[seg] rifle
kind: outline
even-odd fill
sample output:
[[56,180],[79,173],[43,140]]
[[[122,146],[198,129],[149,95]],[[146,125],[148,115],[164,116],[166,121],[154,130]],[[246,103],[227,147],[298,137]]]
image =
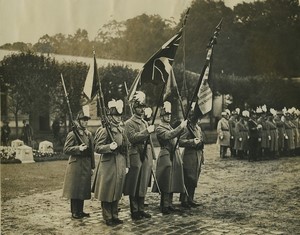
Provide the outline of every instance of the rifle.
[[[155,183],[157,187],[159,193],[161,196],[161,191],[156,177],[152,167],[151,168],[151,173],[153,177]],[[125,91],[127,96],[128,96],[128,91],[126,82],[124,82]],[[144,153],[146,157],[146,147],[147,145],[144,146],[143,155]],[[152,144],[150,143],[151,145],[152,151],[154,155],[155,153],[154,148]],[[130,108],[131,115],[133,115],[133,111],[131,106],[129,104]],[[151,141],[150,140],[150,137],[146,139],[148,140],[146,141],[147,143]]]
[[106,128],[108,135],[111,141],[114,142],[114,139],[111,131],[111,127],[107,114],[105,106],[104,96],[103,94],[102,87],[99,75],[98,74],[96,61],[95,52],[94,50],[94,76],[96,72],[96,74],[98,81],[99,88],[98,93],[98,100],[100,112],[100,117],[102,125]]
[[79,143],[80,144],[84,144],[84,143],[80,136],[77,126],[74,121],[72,113],[70,104],[66,88],[64,80],[62,73],[61,76],[62,84],[64,91],[65,97],[67,104],[68,108],[69,116],[72,126],[72,130],[75,135],[76,138]]

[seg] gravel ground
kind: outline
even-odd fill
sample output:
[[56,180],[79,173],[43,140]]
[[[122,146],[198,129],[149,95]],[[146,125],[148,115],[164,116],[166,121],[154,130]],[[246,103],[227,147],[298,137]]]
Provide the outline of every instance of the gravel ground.
[[[123,197],[120,204],[121,211],[119,217],[124,220],[124,224],[112,228],[105,225],[102,221],[100,203],[94,199],[85,202],[85,211],[92,213],[90,218],[79,220],[70,219],[68,200],[61,198],[62,190],[42,193],[36,193],[29,196],[23,196],[3,202],[1,206],[1,234],[140,234],[300,234],[300,156],[292,157],[282,157],[278,159],[252,162],[230,158],[220,160],[218,146],[213,144],[205,146],[205,164],[202,170],[196,193],[196,199],[200,206],[191,210],[183,210],[175,214],[164,216],[158,211],[159,195],[149,192],[145,200],[149,204],[148,210],[152,215],[152,219],[134,222],[130,219],[128,197]],[[180,209],[177,194],[174,198],[174,205]]]

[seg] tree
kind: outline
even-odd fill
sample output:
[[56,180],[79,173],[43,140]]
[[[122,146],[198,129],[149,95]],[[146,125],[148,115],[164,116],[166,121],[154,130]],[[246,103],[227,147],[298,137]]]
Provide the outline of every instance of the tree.
[[55,51],[53,43],[53,38],[47,34],[43,36],[38,40],[38,42],[33,47],[34,50],[38,52],[44,53],[49,55],[49,54],[54,52]]
[[[79,62],[65,62],[60,64],[58,68],[59,72],[63,75],[70,102],[71,110],[73,114],[74,118],[76,118],[76,115],[79,111],[81,107],[80,104],[80,100],[81,94],[83,90],[84,84],[88,71],[88,67],[85,63]],[[62,87],[60,74],[57,78],[59,79],[59,82],[56,84],[55,91],[60,91],[60,97],[58,100],[57,97],[56,108],[58,110],[63,110],[63,113],[66,114],[68,113],[67,107],[66,100],[64,96],[64,92]],[[63,115],[66,116],[68,115]]]
[[49,112],[50,91],[55,82],[55,77],[57,77],[57,72],[55,69],[55,61],[48,57],[38,56],[31,52],[25,52],[27,53],[13,54],[4,58],[1,62],[1,70],[4,82],[8,87],[8,91],[10,92],[11,104],[14,104],[15,112],[14,112],[17,116],[19,109],[24,113],[28,113],[31,121],[39,115],[47,115]]
[[124,32],[124,43],[123,47],[124,53],[126,59],[132,61],[139,61],[144,62],[164,44],[173,34],[174,30],[171,29],[168,21],[162,19],[160,16],[156,15],[149,16],[145,14],[136,17],[128,20],[125,23],[126,29]]
[[296,0],[268,0],[264,2],[256,2],[247,4],[243,3],[238,5],[233,9],[236,16],[236,29],[242,28],[242,31],[238,32],[245,39],[242,44],[237,46],[242,48],[240,56],[236,58],[243,62],[242,70],[238,70],[239,75],[253,75],[275,73],[282,76],[286,76],[290,77],[299,75],[300,70],[298,65],[300,61],[299,55],[300,51],[300,11],[299,2]]

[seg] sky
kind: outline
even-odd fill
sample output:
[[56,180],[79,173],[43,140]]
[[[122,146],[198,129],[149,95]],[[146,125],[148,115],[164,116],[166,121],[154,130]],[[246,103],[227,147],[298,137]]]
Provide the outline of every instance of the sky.
[[[50,36],[60,33],[67,35],[74,35],[77,29],[86,29],[90,40],[94,39],[99,29],[111,20],[123,21],[145,13],[149,15],[157,14],[166,19],[173,19],[177,24],[181,15],[191,4],[192,0],[0,0],[0,45],[7,43],[21,42],[30,43],[36,43],[40,37],[46,34]],[[226,6],[232,7],[238,3],[255,1],[253,0],[223,0]]]

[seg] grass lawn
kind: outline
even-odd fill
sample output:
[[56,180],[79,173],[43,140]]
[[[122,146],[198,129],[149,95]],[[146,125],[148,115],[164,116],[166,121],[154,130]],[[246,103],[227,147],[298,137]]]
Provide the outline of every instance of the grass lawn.
[[38,162],[34,163],[18,164],[1,164],[1,201],[4,201],[19,197],[33,194],[41,192],[44,192],[61,189],[63,185],[65,171],[67,164],[67,160],[59,160],[61,161]]

